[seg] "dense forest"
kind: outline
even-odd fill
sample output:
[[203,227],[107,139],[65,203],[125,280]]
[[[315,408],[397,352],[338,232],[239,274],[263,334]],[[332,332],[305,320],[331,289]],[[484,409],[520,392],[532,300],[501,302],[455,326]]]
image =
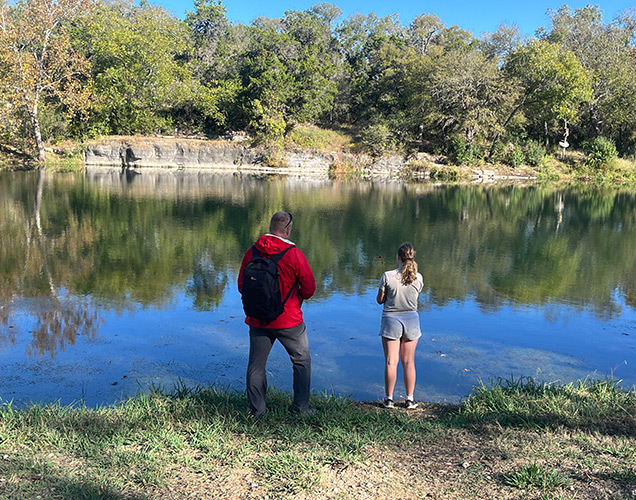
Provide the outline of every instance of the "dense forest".
[[221,0],[195,0],[194,9],[182,19],[144,0],[139,5],[123,0],[0,0],[0,142],[5,149],[34,150],[44,159],[44,144],[68,139],[83,140],[103,135],[162,134],[214,137],[243,130],[257,142],[275,149],[300,124],[348,132],[368,153],[423,151],[444,154],[458,164],[486,160],[537,165],[545,154],[566,143],[602,158],[616,154],[632,158],[636,153],[636,10],[629,10],[609,22],[596,5],[574,10],[567,6],[547,12],[546,25],[530,37],[524,37],[513,24],[479,36],[425,13],[403,26],[396,16],[355,15],[345,19],[336,5],[321,3],[305,11],[287,11],[282,18],[255,18],[249,25],[230,23]]

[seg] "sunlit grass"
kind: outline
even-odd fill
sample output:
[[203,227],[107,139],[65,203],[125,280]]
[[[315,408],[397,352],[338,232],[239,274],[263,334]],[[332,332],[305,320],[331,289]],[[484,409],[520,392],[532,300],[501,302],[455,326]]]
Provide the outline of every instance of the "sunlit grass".
[[[48,485],[61,482],[91,484],[103,494],[109,487],[125,493],[141,488],[163,488],[175,469],[193,468],[210,475],[218,465],[249,468],[265,484],[271,484],[272,491],[292,493],[309,489],[320,482],[321,470],[336,463],[348,463],[364,460],[367,446],[395,442],[407,434],[414,440],[430,431],[431,424],[412,420],[402,412],[370,411],[345,398],[314,396],[311,403],[317,410],[313,418],[290,414],[290,395],[273,390],[267,402],[270,410],[263,420],[256,420],[250,414],[243,394],[215,387],[190,389],[184,387],[169,395],[157,390],[133,398],[120,405],[93,409],[55,404],[33,405],[19,411],[9,402],[0,408],[0,453],[11,457],[0,462],[0,477],[10,477],[17,488],[8,499],[39,491],[39,483],[27,484],[24,478],[35,475]],[[83,493],[79,498],[92,497]]]
[[[410,412],[404,409],[385,410],[376,406],[329,395],[312,395],[311,404],[317,411],[312,417],[290,414],[291,395],[273,389],[268,395],[268,413],[260,420],[251,416],[243,393],[219,387],[181,388],[169,393],[156,389],[113,406],[93,408],[47,404],[16,408],[11,402],[0,405],[0,499],[37,498],[87,499],[170,498],[169,488],[181,488],[179,498],[223,497],[240,490],[245,497],[296,498],[318,498],[342,470],[355,469],[349,487],[356,488],[359,474],[364,474],[368,483],[385,484],[384,473],[399,487],[405,462],[423,470],[419,489],[403,498],[420,498],[436,471],[458,470],[456,478],[467,482],[459,495],[454,480],[435,485],[455,498],[472,498],[470,492],[484,492],[491,498],[522,498],[525,490],[537,490],[541,498],[566,498],[571,484],[584,489],[587,476],[600,478],[617,491],[628,491],[635,482],[636,452],[635,438],[636,396],[611,380],[587,380],[563,385],[543,383],[527,378],[496,381],[478,386],[459,409],[439,407],[433,419],[423,408]],[[388,468],[378,475],[368,468],[372,462]],[[391,489],[379,499],[392,498]]]
[[330,130],[317,127],[312,125],[298,124],[289,132],[285,138],[285,148],[291,150],[310,151],[324,153],[331,153],[335,151],[340,151],[348,149],[353,142],[353,136],[342,131]]
[[474,388],[472,393],[461,409],[459,417],[468,422],[495,422],[501,425],[515,425],[533,427],[558,426],[594,427],[598,429],[617,428],[636,429],[636,393],[624,391],[617,380],[583,380],[563,385],[539,382],[529,378],[499,379],[487,385],[482,383]]

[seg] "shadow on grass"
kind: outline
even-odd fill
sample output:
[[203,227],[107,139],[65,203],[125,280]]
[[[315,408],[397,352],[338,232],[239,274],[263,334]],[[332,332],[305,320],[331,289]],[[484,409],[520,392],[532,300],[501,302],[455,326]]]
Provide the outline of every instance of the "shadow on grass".
[[120,492],[109,485],[107,481],[99,482],[94,479],[82,477],[82,470],[74,477],[62,475],[59,470],[42,457],[36,456],[26,457],[21,454],[12,456],[5,454],[0,462],[0,476],[3,480],[0,484],[0,499],[24,499],[49,498],[75,500],[141,500],[147,498],[146,496]]

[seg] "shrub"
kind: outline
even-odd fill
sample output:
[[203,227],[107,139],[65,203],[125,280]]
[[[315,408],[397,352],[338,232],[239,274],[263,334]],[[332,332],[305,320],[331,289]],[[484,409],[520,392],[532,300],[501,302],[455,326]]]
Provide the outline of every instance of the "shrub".
[[520,146],[511,144],[507,150],[504,158],[504,162],[514,168],[524,163],[525,161],[525,155],[522,148]]
[[545,148],[539,143],[535,141],[530,141],[526,144],[525,151],[525,155],[527,164],[535,167],[541,165],[546,154]]
[[494,149],[489,157],[489,161],[496,163],[505,163],[506,147],[505,142],[499,141],[495,145]]
[[618,153],[614,142],[604,137],[597,137],[591,142],[584,143],[583,148],[586,159],[586,164],[595,169],[601,169],[609,166],[615,162],[618,157]]
[[460,138],[453,138],[450,142],[448,153],[449,162],[456,165],[472,165],[480,163],[483,159],[484,155],[483,148]]
[[393,147],[393,143],[390,131],[387,125],[381,123],[379,124],[371,125],[363,131],[361,138],[361,142],[373,156],[379,156]]

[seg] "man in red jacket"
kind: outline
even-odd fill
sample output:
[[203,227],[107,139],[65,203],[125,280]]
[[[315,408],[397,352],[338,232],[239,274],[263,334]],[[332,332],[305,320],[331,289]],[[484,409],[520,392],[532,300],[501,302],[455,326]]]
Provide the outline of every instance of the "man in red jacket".
[[[265,400],[267,389],[266,365],[269,354],[275,340],[279,340],[289,355],[293,365],[293,389],[294,397],[291,410],[296,413],[311,414],[308,406],[310,390],[311,364],[307,334],[301,309],[302,301],[311,297],[315,291],[315,280],[311,269],[304,254],[288,239],[292,228],[292,214],[282,211],[274,214],[270,222],[269,234],[262,235],[257,241],[254,246],[262,256],[270,256],[290,248],[278,262],[280,292],[282,297],[286,297],[291,287],[291,292],[285,304],[283,313],[271,322],[264,325],[261,320],[247,316],[245,322],[249,325],[250,341],[250,348],[246,382],[248,399],[252,413],[260,419],[266,412]],[[244,268],[253,259],[252,247],[244,255],[238,277],[238,289],[242,292]]]

